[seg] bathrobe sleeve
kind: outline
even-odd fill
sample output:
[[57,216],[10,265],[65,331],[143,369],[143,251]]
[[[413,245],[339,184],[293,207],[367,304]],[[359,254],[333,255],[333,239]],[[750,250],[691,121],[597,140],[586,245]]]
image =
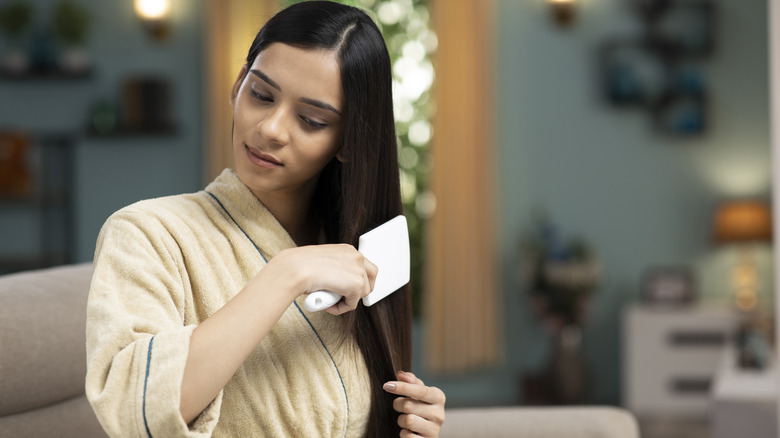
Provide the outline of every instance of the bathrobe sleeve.
[[210,437],[219,419],[222,393],[188,426],[180,415],[180,391],[191,335],[195,325],[184,325],[185,301],[191,298],[181,250],[164,223],[142,209],[128,207],[111,216],[100,231],[95,256],[95,268],[87,308],[87,363],[86,394],[103,428],[111,437]]

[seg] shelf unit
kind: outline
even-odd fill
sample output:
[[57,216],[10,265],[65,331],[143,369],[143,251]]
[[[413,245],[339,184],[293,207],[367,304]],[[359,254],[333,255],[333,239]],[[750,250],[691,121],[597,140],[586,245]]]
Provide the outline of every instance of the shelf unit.
[[[46,134],[32,136],[31,166],[34,176],[34,189],[29,196],[0,196],[0,215],[22,210],[37,217],[39,224],[40,245],[33,245],[26,251],[0,251],[0,274],[49,267],[69,263],[73,260],[73,251],[75,239],[74,202],[74,158],[75,140],[73,136],[68,134]],[[13,229],[0,230],[0,239],[9,239],[8,233],[14,233]]]
[[[21,124],[7,126],[0,122],[0,130],[20,131],[30,139],[27,155],[30,167],[34,169],[35,191],[26,196],[0,196],[0,274],[50,267],[74,262],[82,256],[77,252],[78,231],[84,228],[76,223],[75,180],[76,152],[85,141],[125,146],[134,141],[139,142],[151,138],[171,138],[179,135],[179,129],[173,118],[164,120],[147,117],[149,102],[143,101],[141,117],[128,124],[123,108],[116,108],[109,103],[116,124],[104,132],[95,127],[96,106],[102,102],[98,101],[91,108],[87,107],[75,111],[84,111],[84,119],[71,113],[56,122],[58,126],[69,120],[64,132],[56,133],[44,130],[47,120],[30,119]],[[57,68],[34,69],[23,72],[11,72],[0,69],[0,86],[17,88],[40,84],[62,83],[63,88],[78,84],[89,89],[96,89],[95,79],[98,71],[92,68],[80,71],[70,71]],[[87,221],[94,203],[93,199],[86,199],[79,207],[78,219]],[[33,87],[29,96],[30,101],[53,98],[36,91]],[[91,93],[86,93],[75,103],[82,108]],[[120,98],[128,97],[120,92]]]
[[56,68],[48,69],[32,69],[28,71],[18,72],[11,72],[0,68],[0,79],[7,81],[29,81],[52,80],[73,80],[90,79],[92,75],[92,69],[87,69],[73,72]]

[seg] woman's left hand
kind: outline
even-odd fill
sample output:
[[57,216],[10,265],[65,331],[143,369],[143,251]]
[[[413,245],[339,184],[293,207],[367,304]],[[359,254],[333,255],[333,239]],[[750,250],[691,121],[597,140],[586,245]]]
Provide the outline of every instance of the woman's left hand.
[[425,386],[423,382],[412,373],[400,371],[396,374],[398,381],[385,382],[383,389],[387,392],[401,396],[394,400],[393,407],[399,414],[398,423],[402,428],[400,437],[438,437],[440,429],[444,421],[445,415],[444,407],[446,398],[444,392],[438,388]]

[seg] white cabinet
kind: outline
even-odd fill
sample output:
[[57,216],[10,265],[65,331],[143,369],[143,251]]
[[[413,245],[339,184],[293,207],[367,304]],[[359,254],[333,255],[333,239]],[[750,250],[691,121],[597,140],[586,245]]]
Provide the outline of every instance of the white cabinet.
[[666,416],[707,418],[709,412],[711,387],[726,343],[730,342],[737,327],[739,316],[736,312],[722,308],[708,307],[658,308],[634,306],[627,309],[623,316],[623,404],[639,417]]
[[711,419],[712,429],[712,438],[729,438],[743,436],[754,438],[778,438],[777,406],[778,394],[778,373],[775,359],[767,368],[760,370],[739,368],[737,361],[737,352],[732,348],[727,348],[724,352],[713,386]]

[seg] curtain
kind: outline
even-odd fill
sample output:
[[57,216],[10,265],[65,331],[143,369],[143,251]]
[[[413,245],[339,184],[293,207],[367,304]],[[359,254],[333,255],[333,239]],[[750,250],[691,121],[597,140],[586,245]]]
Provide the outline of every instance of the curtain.
[[432,15],[439,44],[434,59],[436,75],[435,90],[436,110],[431,150],[434,165],[431,176],[431,188],[436,198],[436,210],[429,224],[425,320],[427,337],[426,364],[431,371],[439,373],[461,373],[495,364],[499,357],[499,322],[498,308],[499,294],[495,231],[496,226],[492,113],[492,45],[491,22],[493,11],[491,1],[455,0],[433,0]]
[[205,137],[207,142],[205,149],[204,166],[204,184],[212,181],[224,168],[233,166],[233,156],[231,146],[232,120],[232,109],[229,103],[230,90],[243,64],[249,47],[257,32],[277,8],[274,0],[215,0],[206,2],[207,8],[207,31],[205,64],[207,91]]

